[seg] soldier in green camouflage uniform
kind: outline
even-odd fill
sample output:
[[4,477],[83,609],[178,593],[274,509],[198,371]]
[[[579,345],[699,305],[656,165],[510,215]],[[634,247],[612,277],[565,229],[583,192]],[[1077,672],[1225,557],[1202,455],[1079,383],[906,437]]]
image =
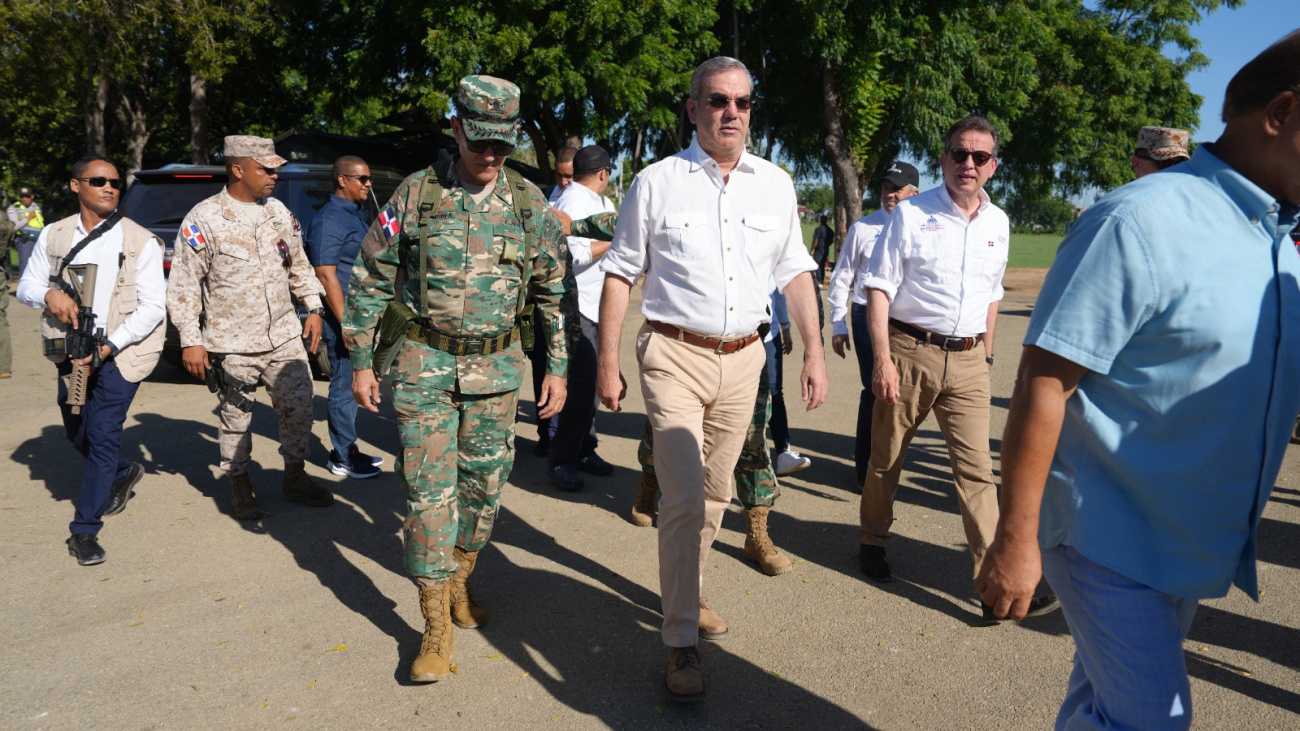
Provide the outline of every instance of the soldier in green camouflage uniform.
[[[528,316],[518,311],[523,287],[541,313],[550,356],[538,401],[545,419],[564,405],[568,352],[564,311],[576,311],[576,290],[566,287],[567,246],[558,220],[537,188],[502,166],[517,140],[519,89],[510,82],[488,76],[469,76],[460,81],[451,123],[460,155],[404,180],[368,232],[349,286],[343,333],[354,366],[353,393],[362,407],[374,411],[380,399],[372,349],[381,315],[395,299],[418,315],[390,370],[402,449],[395,469],[408,493],[408,515],[404,525],[405,564],[419,586],[426,625],[423,646],[411,669],[412,681],[427,682],[448,678],[454,640],[450,624],[472,629],[486,622],[486,610],[474,598],[467,583],[481,549],[488,540],[514,456],[513,433],[518,391],[525,372],[519,323]],[[421,238],[427,241],[427,257],[420,262]]]

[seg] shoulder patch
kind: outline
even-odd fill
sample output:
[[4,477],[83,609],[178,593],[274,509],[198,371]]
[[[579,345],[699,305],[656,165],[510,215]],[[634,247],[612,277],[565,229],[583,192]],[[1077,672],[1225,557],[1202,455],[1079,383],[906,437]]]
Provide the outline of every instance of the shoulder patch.
[[384,208],[379,214],[378,221],[381,230],[384,234],[386,239],[390,239],[397,234],[400,229],[400,225],[396,214],[391,205]]
[[290,218],[295,232],[301,232],[302,228],[300,222],[294,214],[290,213]]
[[197,224],[191,224],[183,229],[182,234],[189,245],[195,250],[201,250],[207,244]]

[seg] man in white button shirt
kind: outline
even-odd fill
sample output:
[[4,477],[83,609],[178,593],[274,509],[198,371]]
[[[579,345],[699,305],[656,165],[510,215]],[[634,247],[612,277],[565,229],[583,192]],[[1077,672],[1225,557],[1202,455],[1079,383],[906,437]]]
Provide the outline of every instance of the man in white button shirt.
[[[918,427],[932,409],[948,447],[962,517],[976,576],[993,537],[999,513],[989,445],[990,390],[989,370],[993,362],[993,337],[1010,242],[1007,215],[991,203],[983,187],[997,169],[998,132],[989,120],[972,114],[949,128],[941,158],[944,185],[900,202],[883,229],[861,287],[867,290],[868,324],[874,359],[872,386],[877,399],[873,415],[871,455],[861,501],[860,564],[866,576],[881,583],[892,579],[883,545],[893,522],[893,502],[908,446]],[[1046,613],[1059,605],[1051,595],[1037,598],[1030,615]],[[982,622],[997,623],[986,605]]]
[[[559,416],[549,453],[548,476],[557,488],[570,491],[580,489],[584,484],[577,471],[598,475],[609,475],[614,468],[597,455],[594,419],[598,404],[595,393],[599,312],[604,275],[596,264],[610,247],[610,242],[569,235],[568,242],[578,294],[580,332],[576,341],[571,343],[568,379],[568,397]],[[608,152],[595,144],[580,149],[572,159],[573,183],[566,188],[554,206],[576,220],[616,210],[611,201],[603,195],[610,178],[610,158]]]
[[792,180],[776,166],[746,152],[753,81],[741,61],[719,56],[702,63],[692,75],[687,112],[697,131],[690,148],[647,168],[637,176],[619,212],[620,220],[612,246],[600,264],[606,275],[602,300],[597,394],[615,412],[627,389],[619,370],[620,334],[633,283],[644,273],[642,314],[646,319],[636,340],[642,390],[655,444],[654,464],[661,490],[658,534],[664,642],[670,649],[666,683],[670,698],[681,701],[697,700],[704,693],[698,641],[702,568],[731,496],[731,477],[751,418],[765,356],[756,329],[768,319],[768,277],[784,292],[805,346],[801,394],[811,410],[823,402],[827,383],[811,275],[815,265],[803,244]]
[[[832,275],[828,296],[833,333],[832,350],[843,359],[846,351],[855,348],[862,383],[855,441],[854,461],[856,473],[856,491],[860,492],[865,479],[870,451],[871,423],[875,399],[871,390],[872,350],[867,328],[867,306],[866,291],[857,286],[867,274],[866,268],[885,223],[900,201],[919,193],[919,174],[915,166],[897,160],[889,166],[881,180],[881,208],[855,222],[849,229]],[[852,335],[851,347],[849,341],[851,329]]]
[[[67,546],[80,565],[95,565],[105,561],[105,553],[97,539],[103,516],[122,513],[143,473],[143,465],[126,459],[120,452],[123,423],[140,382],[154,370],[163,346],[166,288],[162,268],[162,245],[148,230],[116,214],[123,182],[114,164],[105,157],[88,156],[74,163],[69,187],[78,199],[80,212],[43,228],[16,292],[21,303],[44,311],[42,330],[47,356],[56,363],[59,379],[58,400],[67,437],[86,460]],[[82,393],[75,380],[69,388],[73,365],[63,347],[70,328],[85,327],[78,302],[66,292],[80,265],[94,266],[96,282],[90,306],[95,328],[106,335],[98,346],[99,366],[95,368],[91,355],[79,360],[79,367],[93,366]]]

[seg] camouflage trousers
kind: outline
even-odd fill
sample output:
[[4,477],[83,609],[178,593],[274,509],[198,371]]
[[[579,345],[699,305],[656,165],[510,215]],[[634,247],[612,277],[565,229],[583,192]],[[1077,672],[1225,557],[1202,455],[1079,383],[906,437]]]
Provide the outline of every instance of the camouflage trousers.
[[[222,365],[229,375],[245,383],[258,382],[265,387],[271,403],[279,418],[279,451],[285,462],[304,462],[307,456],[313,416],[312,404],[313,386],[305,349],[300,338],[295,337],[272,351],[253,354],[226,354]],[[224,394],[219,394],[219,444],[221,469],[231,474],[247,474],[251,453],[251,435],[249,431],[252,415],[227,402]],[[256,393],[250,393],[249,397],[256,401]]]
[[408,512],[404,525],[405,566],[412,577],[439,580],[451,576],[459,567],[453,553],[455,546],[475,552],[487,544],[496,518],[502,490],[514,462],[514,426],[518,397],[518,390],[486,395],[469,395],[432,388],[395,379],[393,401],[397,416],[402,449],[396,460],[396,473],[407,492]]
[[[771,507],[779,495],[779,489],[766,440],[767,425],[771,415],[770,389],[766,367],[761,372],[754,413],[750,423],[739,459],[733,472],[737,496],[743,507],[747,509],[755,507]],[[653,438],[650,422],[647,417],[638,452],[638,460],[644,473],[653,476],[655,472],[653,454]]]

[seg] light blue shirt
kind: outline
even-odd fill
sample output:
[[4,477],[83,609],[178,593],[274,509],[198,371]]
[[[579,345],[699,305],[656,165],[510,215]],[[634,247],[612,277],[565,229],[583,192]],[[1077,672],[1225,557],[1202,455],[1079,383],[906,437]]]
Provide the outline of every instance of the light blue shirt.
[[1044,550],[1066,543],[1093,561],[1162,592],[1191,599],[1224,596],[1232,583],[1257,599],[1256,529],[1279,470],[1300,405],[1300,259],[1288,236],[1300,213],[1295,205],[1280,203],[1201,146],[1189,162],[1121,187],[1090,208],[1062,243],[1037,302],[1025,341],[1088,368],[1067,406],[1064,424],[1045,490],[1039,537]]

